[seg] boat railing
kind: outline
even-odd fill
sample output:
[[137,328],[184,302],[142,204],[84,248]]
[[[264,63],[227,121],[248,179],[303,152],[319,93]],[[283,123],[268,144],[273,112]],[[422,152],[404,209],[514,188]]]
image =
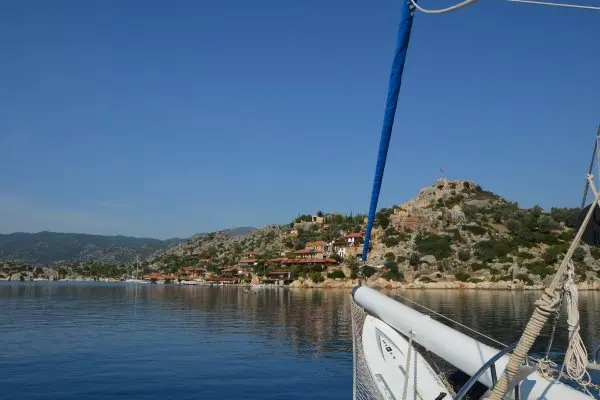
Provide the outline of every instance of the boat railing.
[[[454,400],[460,400],[464,398],[467,393],[482,375],[489,369],[491,374],[492,380],[492,389],[497,382],[497,375],[495,363],[503,356],[514,349],[518,343],[514,343],[500,351],[491,358],[484,364],[480,368],[476,373],[472,375],[470,379],[465,383],[457,393]],[[515,385],[515,400],[519,400],[519,385]]]

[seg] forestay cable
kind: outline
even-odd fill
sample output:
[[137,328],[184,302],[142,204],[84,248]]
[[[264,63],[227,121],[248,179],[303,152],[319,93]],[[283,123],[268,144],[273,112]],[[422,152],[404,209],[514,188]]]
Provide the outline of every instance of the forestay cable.
[[418,10],[424,13],[429,14],[441,14],[450,12],[455,11],[473,4],[479,0],[466,0],[458,4],[442,9],[426,9],[417,4],[417,2],[413,0],[410,0],[413,6]]
[[509,2],[522,3],[532,4],[543,5],[559,7],[574,8],[584,9],[591,10],[600,11],[600,7],[596,6],[578,5],[575,4],[561,3],[548,2],[532,0],[505,0]]

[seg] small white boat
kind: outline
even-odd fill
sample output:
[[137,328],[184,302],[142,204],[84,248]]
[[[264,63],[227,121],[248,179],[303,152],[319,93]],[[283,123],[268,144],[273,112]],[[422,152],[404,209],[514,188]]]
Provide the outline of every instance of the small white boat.
[[136,257],[136,272],[135,276],[132,276],[124,281],[127,283],[148,283],[150,282],[140,279],[139,278],[139,266],[140,264],[139,257],[140,256]]
[[184,285],[198,285],[199,283],[198,281],[192,280],[183,280],[179,282],[179,284]]
[[250,286],[252,290],[253,289],[258,289],[265,288],[269,287],[265,284],[254,284]]
[[146,284],[150,282],[143,280],[134,278],[130,278],[125,280],[126,283],[142,283]]

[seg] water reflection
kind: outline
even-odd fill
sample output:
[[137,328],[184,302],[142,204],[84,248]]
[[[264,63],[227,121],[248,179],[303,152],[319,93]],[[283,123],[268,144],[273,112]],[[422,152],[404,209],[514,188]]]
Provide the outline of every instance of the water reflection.
[[[534,309],[533,303],[542,293],[538,291],[488,291],[416,290],[407,290],[397,293],[431,309],[507,344],[513,343],[518,340]],[[581,291],[579,295],[579,309],[581,321],[581,336],[590,350],[600,342],[600,319],[598,315],[600,308],[600,293],[593,291]],[[558,325],[553,347],[557,352],[566,350],[568,336],[565,311],[563,311]],[[546,324],[541,336],[534,346],[533,352],[545,352],[550,332],[551,324]],[[411,305],[392,293],[386,292],[401,301]],[[462,327],[452,325],[457,329],[467,333]],[[453,324],[436,317],[449,326]]]
[[[175,320],[182,328],[191,329],[201,326],[215,332],[233,335],[258,335],[266,339],[285,342],[298,354],[316,357],[339,357],[339,352],[351,352],[350,290],[296,290],[283,288],[250,290],[236,287],[211,288],[198,286],[48,283],[0,284],[0,299],[6,309],[22,307],[24,301],[35,302],[36,306],[29,309],[28,320],[34,323],[37,315],[45,315],[36,322],[52,319],[71,314],[71,321],[80,318],[80,323],[94,324],[94,317],[126,314],[127,318],[119,318],[115,321],[124,331],[136,329],[136,323],[150,319],[157,323],[172,324]],[[461,323],[506,343],[512,343],[518,339],[533,310],[533,302],[542,292],[427,290],[407,290],[398,293]],[[600,292],[580,292],[581,335],[590,350],[600,342]],[[557,331],[554,348],[559,351],[565,351],[567,343],[566,317],[563,312]],[[544,352],[549,332],[548,324],[534,348],[534,352]],[[17,313],[6,313],[6,318],[20,318]],[[80,312],[81,299],[85,299],[85,312]]]

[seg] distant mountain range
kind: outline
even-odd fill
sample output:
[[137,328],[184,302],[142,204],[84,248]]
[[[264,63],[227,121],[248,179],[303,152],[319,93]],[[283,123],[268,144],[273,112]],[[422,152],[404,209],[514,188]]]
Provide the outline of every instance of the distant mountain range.
[[[138,256],[141,260],[153,257],[188,239],[175,238],[164,240],[123,236],[111,236],[69,233],[61,233],[44,231],[37,233],[22,233],[0,234],[0,259],[7,260],[20,260],[30,264],[50,264],[60,261],[68,260],[79,261],[94,261],[119,264],[133,263]],[[230,236],[242,236],[250,233],[257,229],[250,227],[238,227],[221,231]],[[196,237],[205,236],[209,233],[201,233],[193,236]]]

